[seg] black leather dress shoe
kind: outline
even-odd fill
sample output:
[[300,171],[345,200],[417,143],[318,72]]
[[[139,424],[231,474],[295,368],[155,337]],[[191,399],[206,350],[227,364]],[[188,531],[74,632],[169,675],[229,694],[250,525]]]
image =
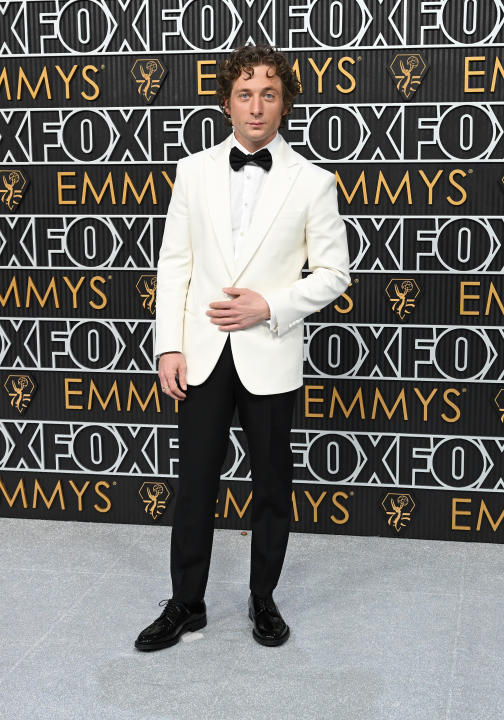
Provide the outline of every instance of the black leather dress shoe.
[[207,625],[206,608],[204,601],[190,608],[172,598],[160,601],[159,606],[165,605],[162,614],[149,626],[142,630],[135,642],[135,646],[138,650],[145,651],[158,650],[176,644],[183,633],[187,631],[194,631],[202,628]]
[[288,639],[290,632],[289,627],[283,619],[271,595],[265,598],[259,597],[251,593],[248,603],[249,609],[249,616],[254,625],[252,633],[255,640],[261,644],[269,646],[275,646],[280,645]]

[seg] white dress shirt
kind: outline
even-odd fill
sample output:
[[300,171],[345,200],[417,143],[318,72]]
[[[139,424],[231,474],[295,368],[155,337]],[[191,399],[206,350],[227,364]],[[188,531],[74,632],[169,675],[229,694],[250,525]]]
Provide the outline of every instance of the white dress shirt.
[[[232,235],[235,259],[239,256],[245,235],[250,225],[253,214],[267,171],[253,163],[248,163],[237,171],[233,170],[230,165],[230,193],[231,215]],[[270,308],[270,319],[265,321],[273,333],[277,328],[277,321],[274,309],[268,299],[263,295]],[[265,146],[271,153],[273,162],[278,144],[279,138],[278,131],[274,138]],[[233,140],[232,145],[247,155],[251,153],[237,141],[233,130]]]

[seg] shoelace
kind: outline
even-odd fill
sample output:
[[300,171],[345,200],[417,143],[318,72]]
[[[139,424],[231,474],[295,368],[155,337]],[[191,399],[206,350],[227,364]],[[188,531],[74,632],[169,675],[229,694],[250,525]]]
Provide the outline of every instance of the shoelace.
[[158,603],[159,607],[165,605],[162,616],[167,618],[168,620],[173,621],[177,619],[179,611],[181,606],[172,598],[162,600]]
[[257,598],[255,605],[257,609],[257,615],[265,610],[273,615],[278,615],[278,611],[273,602],[273,601],[267,598]]

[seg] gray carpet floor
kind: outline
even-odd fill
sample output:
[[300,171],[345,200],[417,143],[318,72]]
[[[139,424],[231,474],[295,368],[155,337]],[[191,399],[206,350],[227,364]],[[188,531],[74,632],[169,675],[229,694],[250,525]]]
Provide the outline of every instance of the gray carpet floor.
[[501,716],[504,699],[504,631],[501,612],[504,593],[504,549],[499,545],[299,534],[291,533],[282,576],[273,596],[291,629],[291,637],[282,647],[266,648],[254,642],[247,613],[250,537],[237,531],[216,530],[206,599],[209,624],[201,631],[185,634],[177,645],[154,653],[140,653],[132,646],[138,633],[162,612],[157,602],[172,595],[169,568],[170,527],[0,519],[1,612],[0,717],[10,720],[270,720],[492,720]]

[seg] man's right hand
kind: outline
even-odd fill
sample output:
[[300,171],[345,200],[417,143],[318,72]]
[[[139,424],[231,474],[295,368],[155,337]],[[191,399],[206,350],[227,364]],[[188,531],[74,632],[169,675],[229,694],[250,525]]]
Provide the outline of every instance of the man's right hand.
[[174,351],[161,354],[159,359],[158,374],[160,379],[162,392],[177,400],[185,400],[186,394],[181,391],[177,385],[175,377],[178,376],[180,386],[187,391],[186,373],[187,369],[185,358],[183,353]]

